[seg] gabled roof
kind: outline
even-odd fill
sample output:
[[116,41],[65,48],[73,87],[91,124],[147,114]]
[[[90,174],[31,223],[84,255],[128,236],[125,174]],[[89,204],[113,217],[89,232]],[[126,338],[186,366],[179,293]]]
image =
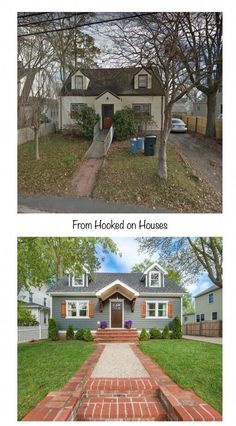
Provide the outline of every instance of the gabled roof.
[[219,290],[222,288],[215,285],[212,285],[212,286],[196,295],[193,297],[197,298],[203,295],[207,294],[211,292],[213,292],[217,290]]
[[119,280],[115,280],[115,281],[109,284],[98,291],[96,292],[96,296],[102,298],[102,300],[105,300],[113,294],[117,292],[121,293],[125,296],[130,300],[131,300],[136,297],[139,296],[139,293],[131,287]]
[[167,271],[163,268],[156,262],[154,263],[144,270],[143,275],[145,275],[150,271],[153,269],[157,268],[158,269],[165,275],[167,274]]
[[22,304],[29,308],[34,309],[32,308],[37,308],[45,310],[50,310],[50,308],[46,306],[41,305],[36,303],[30,302],[21,301]]
[[141,272],[119,273],[101,273],[97,272],[92,274],[93,279],[88,282],[88,287],[68,287],[68,277],[66,276],[59,280],[49,289],[49,293],[78,293],[78,292],[82,294],[90,292],[95,294],[104,287],[109,285],[115,281],[118,280],[130,287],[139,293],[146,293],[154,294],[158,293],[169,294],[171,293],[180,295],[184,293],[183,289],[175,283],[169,279],[167,275],[164,276],[164,286],[159,288],[151,287],[145,287],[145,282],[141,280],[143,275]]
[[[80,68],[72,73],[70,75],[61,91],[62,96],[70,95],[81,96],[98,96],[106,91],[109,91],[118,96],[131,95],[154,95],[159,96],[164,95],[160,82],[151,69],[150,68],[147,72],[153,76],[151,89],[145,88],[134,89],[134,75],[143,68],[139,67],[130,67],[128,68],[106,68],[88,69]],[[87,89],[71,89],[71,78],[78,70],[90,80]]]

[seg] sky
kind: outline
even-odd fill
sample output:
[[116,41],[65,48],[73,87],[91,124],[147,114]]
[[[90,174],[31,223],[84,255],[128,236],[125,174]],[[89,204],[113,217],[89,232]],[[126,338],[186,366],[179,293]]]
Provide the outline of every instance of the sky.
[[[151,257],[147,254],[138,252],[139,245],[135,238],[112,238],[115,243],[117,244],[118,248],[122,255],[121,257],[118,255],[112,253],[105,256],[104,260],[101,260],[101,267],[98,272],[130,272],[132,268],[135,264],[143,262],[147,258]],[[193,284],[187,288],[193,296],[203,291],[209,287],[214,284],[209,279],[207,274],[203,274],[202,276],[198,278],[197,282]],[[153,262],[158,261],[159,258],[158,253],[156,256],[152,256],[151,259]]]

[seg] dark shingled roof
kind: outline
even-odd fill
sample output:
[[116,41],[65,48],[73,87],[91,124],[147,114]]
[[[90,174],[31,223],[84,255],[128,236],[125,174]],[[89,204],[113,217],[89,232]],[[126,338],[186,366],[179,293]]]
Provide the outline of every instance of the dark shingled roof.
[[209,293],[220,289],[221,288],[215,285],[212,285],[212,286],[205,290],[194,296],[196,298],[205,294],[208,294]]
[[152,89],[144,88],[134,89],[134,77],[137,72],[143,68],[131,67],[129,68],[114,68],[92,69],[79,69],[83,74],[88,77],[90,81],[87,89],[75,89],[71,90],[71,77],[76,73],[73,72],[66,81],[65,85],[62,89],[61,94],[63,96],[69,95],[82,96],[97,96],[106,91],[109,91],[118,96],[127,95],[153,95],[160,96],[164,94],[159,81],[150,68],[146,71],[153,75],[152,84]]
[[132,273],[94,273],[92,278],[89,282],[88,287],[68,287],[68,277],[66,276],[60,280],[49,289],[49,293],[58,292],[69,292],[67,293],[79,292],[83,293],[90,292],[96,292],[106,286],[110,284],[116,280],[119,280],[124,283],[131,287],[135,290],[141,293],[184,293],[183,289],[180,287],[166,276],[164,278],[165,286],[158,288],[145,287],[145,282],[140,280],[144,274],[140,273],[130,272]]

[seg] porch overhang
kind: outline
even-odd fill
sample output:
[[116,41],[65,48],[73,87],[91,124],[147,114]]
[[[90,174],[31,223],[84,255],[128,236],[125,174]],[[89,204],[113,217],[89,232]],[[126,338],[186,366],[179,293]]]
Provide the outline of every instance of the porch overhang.
[[104,301],[116,293],[119,293],[129,300],[131,301],[135,299],[135,298],[139,296],[139,293],[135,290],[126,284],[120,281],[121,280],[117,280],[115,281],[96,292],[96,296],[103,301]]

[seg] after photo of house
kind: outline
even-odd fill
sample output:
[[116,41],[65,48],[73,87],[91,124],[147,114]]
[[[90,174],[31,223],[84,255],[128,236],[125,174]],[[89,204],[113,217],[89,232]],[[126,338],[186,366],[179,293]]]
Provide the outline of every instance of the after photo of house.
[[78,237],[18,237],[18,420],[31,421],[140,421],[222,421],[222,294],[223,290],[222,239],[218,237],[155,237],[130,238]]
[[222,12],[158,12],[49,12],[35,13],[19,12],[17,18],[17,49],[18,159],[18,213],[222,213],[222,122],[223,118],[222,47]]

